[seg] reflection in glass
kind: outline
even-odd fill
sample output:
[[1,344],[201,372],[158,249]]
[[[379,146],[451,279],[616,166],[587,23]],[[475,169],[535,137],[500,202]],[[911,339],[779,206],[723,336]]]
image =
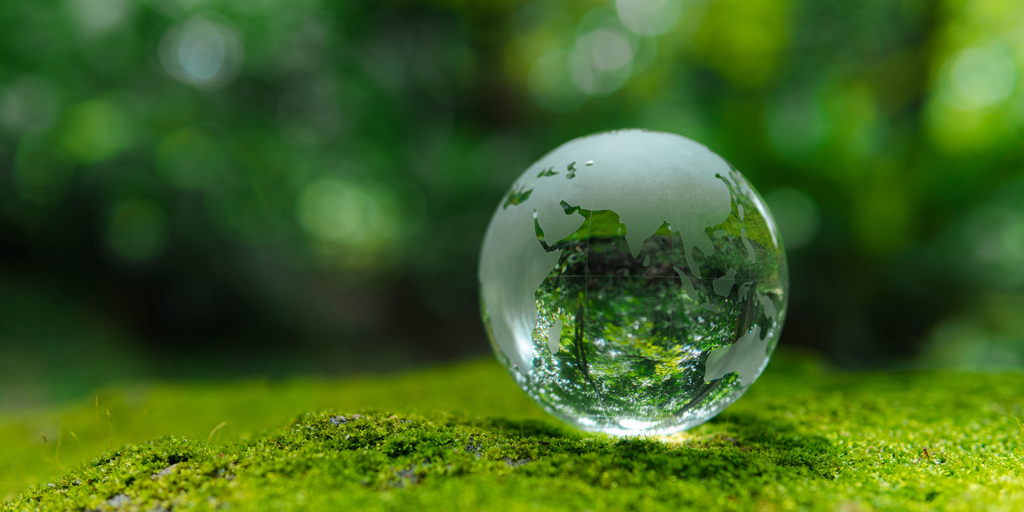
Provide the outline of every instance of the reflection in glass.
[[630,130],[584,137],[561,146],[528,169],[513,186],[494,216],[484,242],[480,272],[483,317],[495,351],[520,386],[548,411],[582,429],[616,434],[669,433],[704,423],[737,399],[759,376],[776,345],[785,315],[788,280],[784,251],[776,227],[763,200],[729,164],[692,140],[669,134]]

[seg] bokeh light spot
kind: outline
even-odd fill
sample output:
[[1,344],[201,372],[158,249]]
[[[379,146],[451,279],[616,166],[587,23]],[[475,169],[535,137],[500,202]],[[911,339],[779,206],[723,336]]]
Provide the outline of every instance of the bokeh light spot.
[[965,110],[974,110],[984,108],[1001,102],[1007,99],[1014,89],[1017,77],[1016,68],[1012,55],[1000,45],[986,45],[966,49],[954,56],[949,73],[949,81],[953,93],[950,99],[955,107]]
[[594,90],[595,80],[595,74],[584,57],[579,52],[572,52],[567,57],[567,65],[574,84],[583,92],[589,94]]
[[586,48],[589,59],[595,69],[601,71],[610,71],[618,69],[631,63],[633,56],[633,50],[630,44],[621,34],[608,30],[599,30],[589,34],[577,44]]
[[666,33],[677,23],[683,10],[683,0],[615,0],[616,8],[623,25],[635,33],[642,35],[652,35]]
[[58,105],[56,92],[48,80],[33,76],[22,76],[3,89],[0,99],[0,124],[8,130],[19,133],[44,129],[50,125],[56,117],[58,110]]
[[87,36],[95,36],[103,33],[119,25],[126,17],[128,9],[133,5],[126,0],[68,0],[66,6],[71,15],[76,19],[83,34]]
[[195,16],[180,24],[171,27],[162,38],[160,45],[160,61],[165,71],[178,81],[203,88],[213,88],[225,85],[233,80],[240,72],[243,60],[243,47],[235,31],[223,25],[199,16]]
[[72,158],[82,162],[90,163],[104,160],[117,154],[129,146],[133,140],[133,132],[126,114],[119,108],[110,102],[102,100],[92,100],[72,107],[62,131],[62,145]]
[[[613,93],[624,85],[632,74],[635,55],[641,44],[641,38],[625,29],[614,12],[606,8],[597,8],[586,14],[577,26],[577,37],[572,51],[568,59],[569,71],[576,86],[587,95],[595,96]],[[649,47],[645,49],[645,59],[652,59],[651,51],[655,48]]]
[[121,259],[133,262],[145,261],[161,254],[167,245],[169,232],[167,213],[157,202],[145,199],[130,199],[116,202],[110,209],[106,229],[107,244],[112,252]]
[[404,231],[400,200],[394,192],[382,186],[352,183],[335,177],[327,177],[316,181],[307,186],[300,197],[297,210],[297,219],[304,230],[315,239],[340,250],[333,252],[343,265],[352,266],[372,265],[373,261],[365,257],[375,255],[386,255],[396,248]]

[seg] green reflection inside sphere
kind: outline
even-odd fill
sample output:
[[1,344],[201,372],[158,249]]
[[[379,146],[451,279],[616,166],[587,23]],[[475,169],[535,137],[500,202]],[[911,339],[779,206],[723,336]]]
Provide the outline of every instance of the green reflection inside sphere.
[[479,272],[483,318],[495,352],[520,386],[547,411],[582,429],[624,435],[645,433],[668,434],[704,423],[736,400],[759,377],[776,345],[785,316],[788,277],[781,239],[764,201],[736,169],[703,146],[682,136],[628,129],[571,140],[542,158],[518,179],[495,212],[485,238]]

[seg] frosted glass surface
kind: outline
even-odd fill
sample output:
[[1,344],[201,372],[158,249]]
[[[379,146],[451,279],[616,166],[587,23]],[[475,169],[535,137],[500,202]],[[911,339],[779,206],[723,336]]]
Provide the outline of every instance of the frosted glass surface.
[[701,144],[677,135],[626,129],[589,136],[565,143],[525,170],[499,204],[485,235],[479,271],[482,314],[494,351],[519,385],[547,411],[582,429],[624,435],[644,433],[666,434],[702,424],[740,397],[762,372],[778,340],[785,315],[788,283],[785,255],[777,229],[763,200],[735,168]]

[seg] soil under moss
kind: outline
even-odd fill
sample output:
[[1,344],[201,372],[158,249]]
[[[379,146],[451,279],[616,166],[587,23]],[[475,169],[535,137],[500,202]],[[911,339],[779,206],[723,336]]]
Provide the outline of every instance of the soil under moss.
[[[1024,510],[1024,429],[1016,418],[1024,416],[1024,375],[927,372],[844,374],[830,372],[812,362],[780,356],[748,395],[710,423],[673,439],[611,438],[581,434],[556,423],[527,402],[495,363],[478,363],[402,377],[335,384],[303,383],[320,392],[362,393],[364,398],[339,396],[336,404],[360,406],[298,415],[270,430],[244,432],[219,443],[214,435],[169,436],[109,450],[47,484],[37,485],[0,506],[0,510],[420,510],[424,509],[501,510]],[[211,390],[172,386],[153,393],[172,401],[175,394],[200,416],[219,406],[229,419],[232,400],[246,401],[245,386],[213,386]],[[270,388],[262,396],[268,405],[297,395]],[[430,412],[448,401],[458,413]]]

